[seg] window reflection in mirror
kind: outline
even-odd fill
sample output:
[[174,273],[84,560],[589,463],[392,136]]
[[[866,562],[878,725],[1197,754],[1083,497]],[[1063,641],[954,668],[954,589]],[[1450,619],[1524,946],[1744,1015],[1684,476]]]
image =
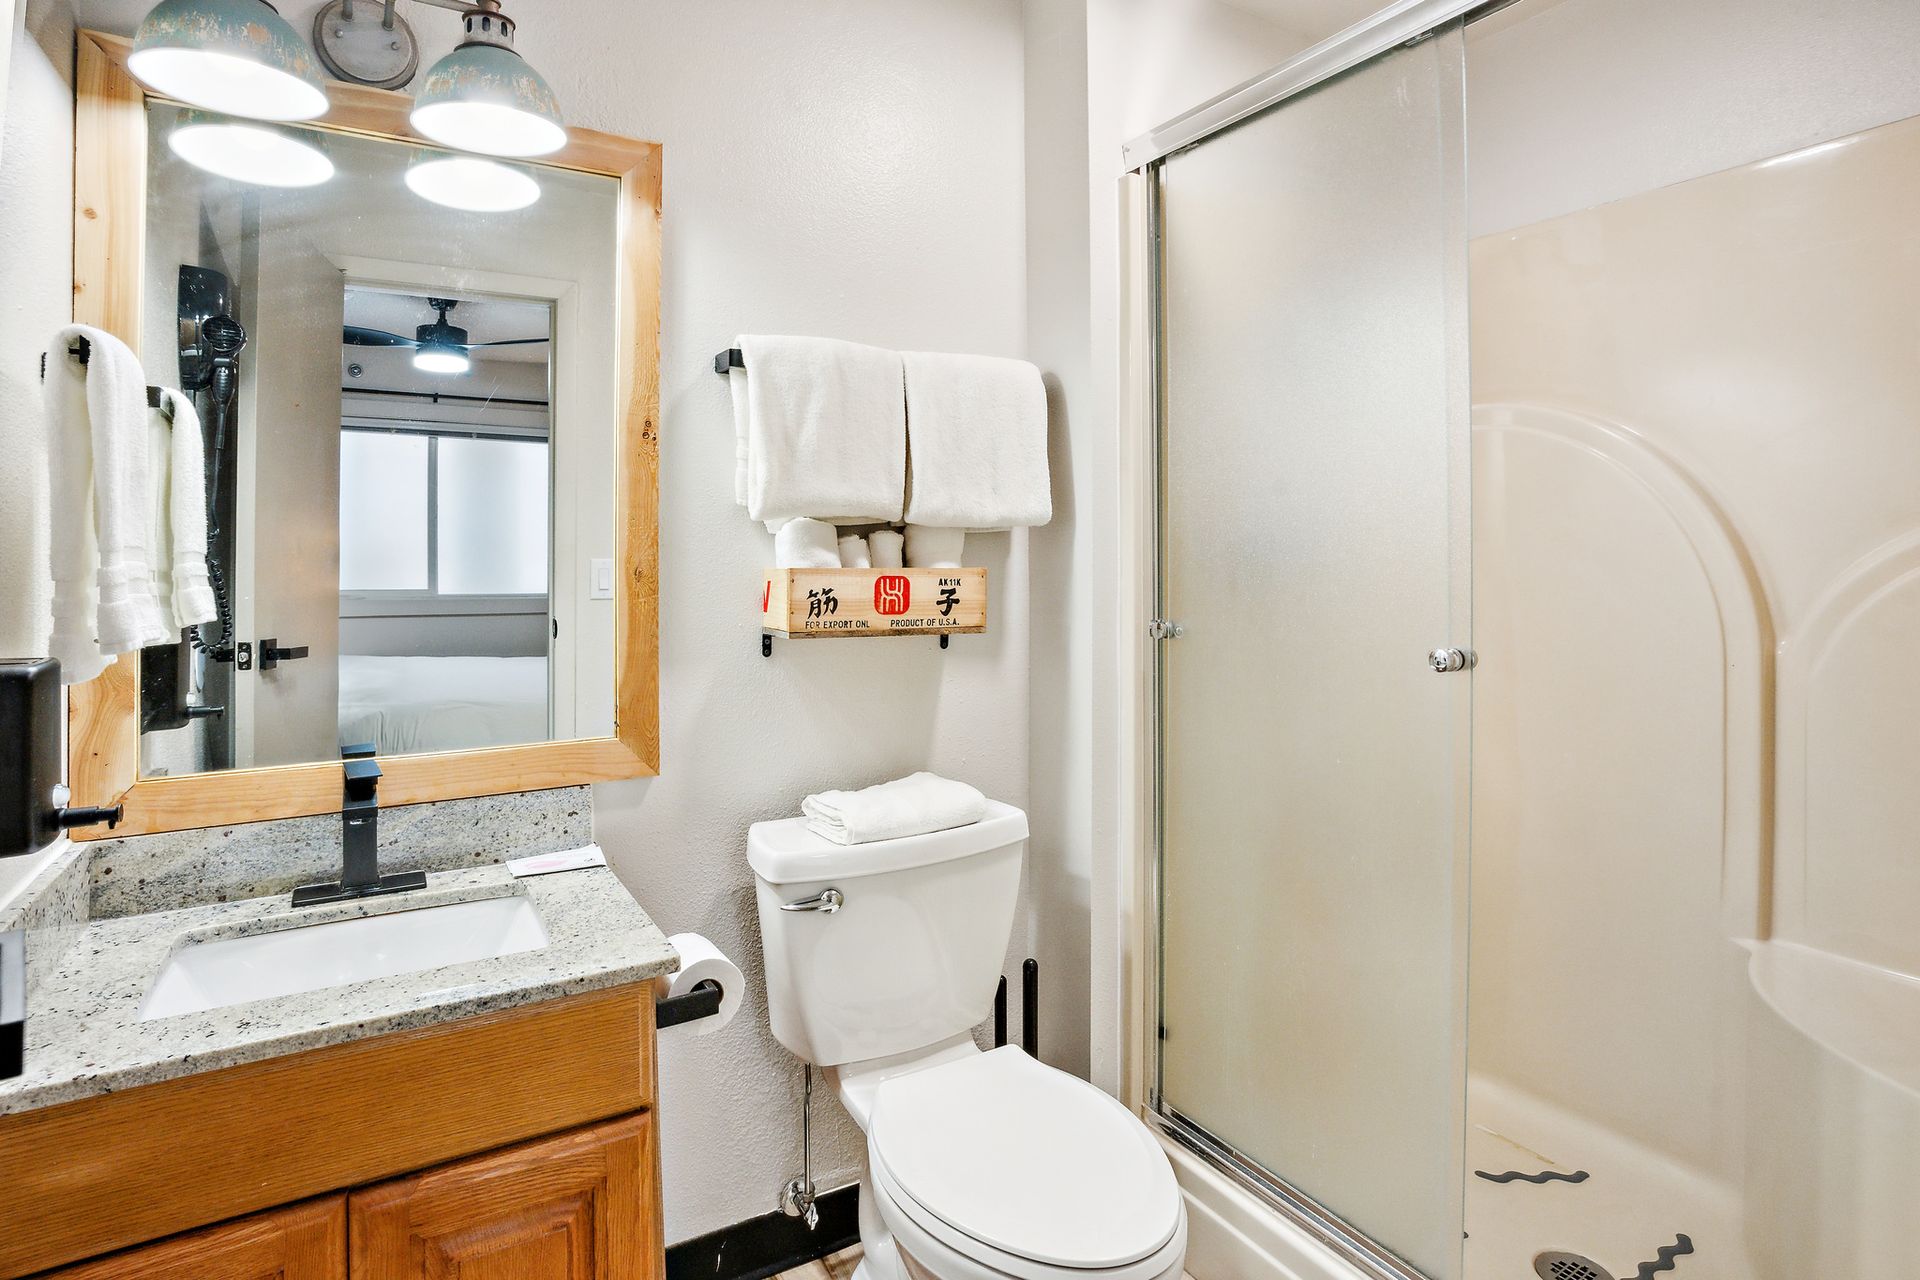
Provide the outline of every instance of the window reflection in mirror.
[[202,425],[220,619],[142,654],[142,773],[145,777],[336,759],[342,744],[370,742],[385,756],[607,735],[612,729],[614,614],[610,592],[594,590],[594,563],[614,556],[617,179],[531,165],[499,166],[397,141],[275,126],[272,144],[243,139],[248,153],[220,152],[222,117],[149,103],[149,173],[141,351],[149,380],[192,392]]

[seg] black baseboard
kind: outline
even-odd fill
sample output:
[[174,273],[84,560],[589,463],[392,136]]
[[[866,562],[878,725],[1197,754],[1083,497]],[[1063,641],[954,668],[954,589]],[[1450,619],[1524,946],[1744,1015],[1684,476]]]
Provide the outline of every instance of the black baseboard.
[[827,1256],[858,1242],[858,1184],[850,1185],[820,1194],[815,1201],[820,1216],[817,1228],[810,1231],[802,1220],[775,1211],[666,1248],[666,1280],[761,1280]]

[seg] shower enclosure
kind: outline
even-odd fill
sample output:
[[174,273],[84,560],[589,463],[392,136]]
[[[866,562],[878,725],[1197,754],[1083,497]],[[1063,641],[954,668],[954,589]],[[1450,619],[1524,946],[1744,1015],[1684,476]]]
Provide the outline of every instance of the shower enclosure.
[[1143,402],[1151,406],[1153,565],[1148,737],[1153,798],[1144,912],[1144,1109],[1171,1146],[1302,1233],[1326,1254],[1321,1278],[1808,1280],[1920,1277],[1907,1223],[1920,1194],[1920,810],[1920,686],[1910,659],[1920,628],[1920,119],[1898,121],[1495,232],[1469,234],[1465,118],[1474,105],[1467,4],[1406,3],[1130,146],[1147,191]]

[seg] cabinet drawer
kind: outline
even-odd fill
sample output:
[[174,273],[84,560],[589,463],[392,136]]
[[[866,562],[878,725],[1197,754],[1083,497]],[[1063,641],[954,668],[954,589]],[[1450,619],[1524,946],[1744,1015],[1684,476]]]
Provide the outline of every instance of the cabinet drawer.
[[663,1259],[653,1117],[640,1114],[543,1139],[354,1192],[350,1197],[351,1273],[355,1280],[425,1280],[457,1275],[464,1280],[652,1280],[662,1275]]
[[335,1196],[278,1209],[200,1230],[43,1275],[37,1280],[345,1280],[347,1273],[347,1216],[345,1196]]

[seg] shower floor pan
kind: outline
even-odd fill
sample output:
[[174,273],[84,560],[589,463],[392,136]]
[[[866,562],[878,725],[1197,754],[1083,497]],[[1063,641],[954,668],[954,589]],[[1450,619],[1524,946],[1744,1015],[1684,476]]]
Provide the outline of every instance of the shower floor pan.
[[[1649,1274],[1681,1280],[1756,1280],[1741,1237],[1738,1199],[1723,1186],[1649,1148],[1497,1082],[1476,1077],[1469,1088],[1466,1280],[1526,1280],[1536,1275],[1535,1258],[1543,1253],[1563,1252],[1592,1259],[1618,1280],[1635,1280],[1644,1264],[1660,1263],[1665,1248],[1667,1265]],[[1676,1255],[1677,1237],[1686,1235],[1692,1252]],[[1497,1182],[1477,1175],[1481,1171],[1505,1179]]]

